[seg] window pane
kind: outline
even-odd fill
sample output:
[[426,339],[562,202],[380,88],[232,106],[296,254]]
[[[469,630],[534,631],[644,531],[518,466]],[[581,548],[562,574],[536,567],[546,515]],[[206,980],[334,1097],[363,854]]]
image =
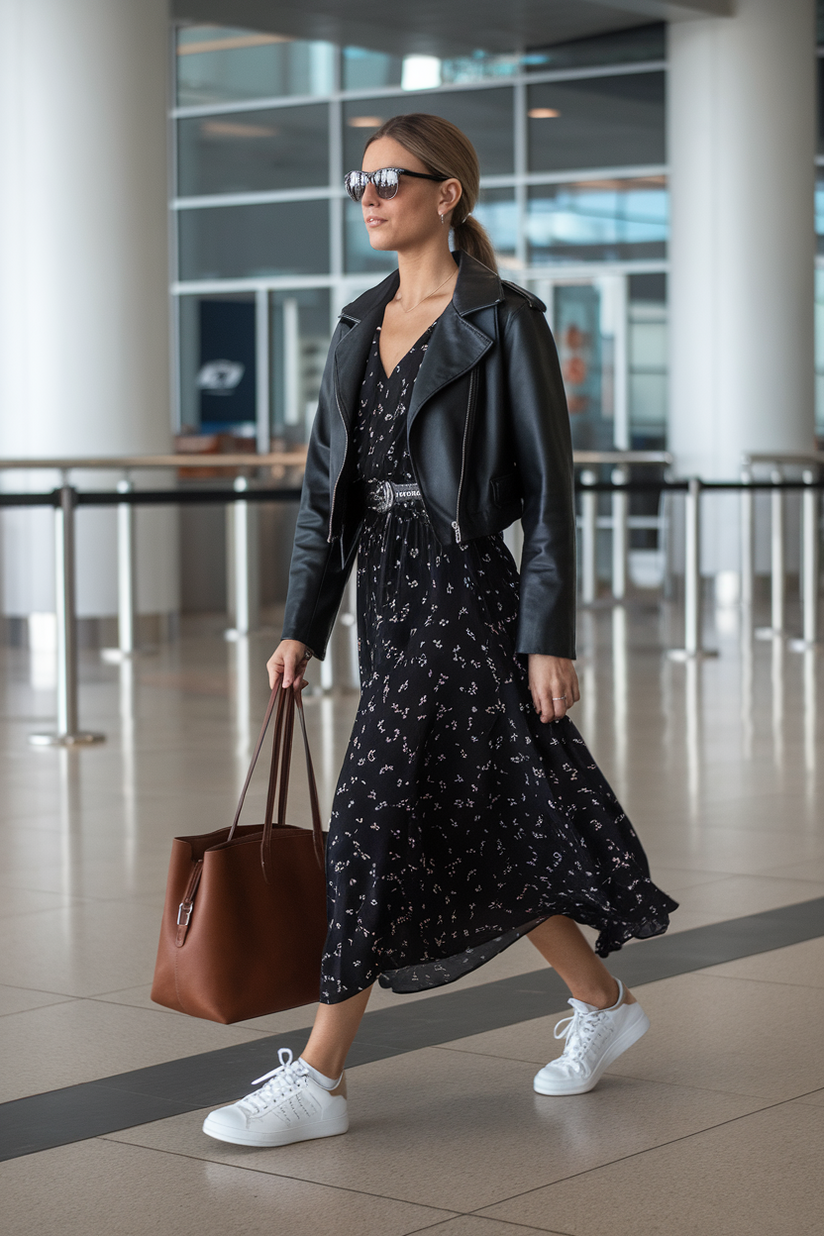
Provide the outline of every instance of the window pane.
[[[662,272],[629,276],[628,336],[630,441],[633,449],[665,449],[666,443],[668,369],[668,325],[666,275]],[[634,495],[632,510],[638,514],[653,514],[658,503],[649,495]]]
[[344,106],[344,157],[347,170],[360,168],[365,143],[372,132],[387,119],[396,115],[419,111],[442,116],[458,126],[474,144],[480,161],[482,174],[489,175],[513,173],[513,98],[511,90],[504,88],[468,91],[396,96],[347,102]]
[[468,56],[446,59],[430,56],[412,55],[400,57],[356,47],[345,47],[343,51],[342,63],[343,89],[354,90],[396,86],[406,90],[417,90],[439,86],[513,75],[519,70],[520,58],[516,55],[494,55],[479,50]]
[[664,177],[643,178],[582,182],[575,184],[538,186],[529,191],[527,229],[530,262],[535,264],[572,261],[648,259],[665,257],[668,232],[668,196]]
[[254,434],[256,407],[255,305],[252,294],[236,294],[232,296],[180,297],[180,342],[181,420],[184,432]]
[[323,274],[329,270],[329,237],[328,204],[325,200],[185,210],[179,212],[180,279],[187,280],[294,274]]
[[295,40],[277,34],[214,26],[192,26],[178,29],[176,38],[177,86],[177,103],[181,106],[228,102],[257,98],[270,98],[292,95],[318,95],[331,93],[333,80],[334,45],[324,42]]
[[328,183],[328,110],[326,104],[181,119],[178,123],[178,193],[183,196],[319,186]]
[[271,371],[272,435],[279,443],[286,446],[307,441],[316,410],[324,366],[331,337],[329,293],[328,288],[276,290],[271,296]]
[[630,373],[630,401],[632,430],[642,433],[646,431],[664,432],[666,424],[667,373]]
[[504,261],[515,256],[517,248],[518,220],[518,213],[513,191],[509,189],[483,189],[473,214],[489,233],[497,256]]
[[594,78],[566,83],[541,83],[530,87],[528,92],[529,164],[532,171],[562,171],[568,169],[665,163],[665,78],[663,72]]
[[582,450],[608,450],[613,448],[613,425],[612,410],[604,399],[605,338],[602,334],[601,298],[597,286],[590,284],[557,285],[554,290],[553,307],[554,330],[567,398],[574,449]]
[[345,47],[342,51],[342,85],[344,90],[367,89],[394,86],[400,86],[403,69],[403,57],[395,56],[358,47]]
[[635,369],[662,369],[666,367],[667,334],[665,321],[656,314],[647,320],[636,314],[630,333],[630,365]]
[[666,59],[665,26],[662,22],[576,40],[544,48],[531,49],[521,58],[527,71],[543,71],[569,68],[662,60]]

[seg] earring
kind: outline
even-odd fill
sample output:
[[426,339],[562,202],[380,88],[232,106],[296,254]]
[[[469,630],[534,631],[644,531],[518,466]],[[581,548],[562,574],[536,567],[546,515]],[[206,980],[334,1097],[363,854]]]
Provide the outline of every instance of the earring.
[[441,213],[440,212],[439,217],[442,225],[445,223],[445,214]]

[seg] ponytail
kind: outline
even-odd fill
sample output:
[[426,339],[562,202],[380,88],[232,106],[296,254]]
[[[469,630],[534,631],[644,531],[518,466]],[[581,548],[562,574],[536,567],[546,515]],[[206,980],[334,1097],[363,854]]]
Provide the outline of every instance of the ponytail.
[[461,250],[478,260],[497,273],[497,263],[490,237],[485,228],[472,216],[468,216],[461,222],[453,225],[453,234],[456,248]]

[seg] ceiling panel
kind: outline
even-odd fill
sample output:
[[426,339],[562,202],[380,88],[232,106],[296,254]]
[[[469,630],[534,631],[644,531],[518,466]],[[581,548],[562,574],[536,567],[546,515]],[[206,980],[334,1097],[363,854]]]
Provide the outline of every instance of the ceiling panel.
[[171,0],[175,19],[275,32],[295,37],[326,40],[344,45],[361,46],[399,55],[417,53],[445,56],[465,55],[476,49],[499,53],[563,42],[639,25],[651,21],[713,15],[728,15],[732,10],[732,0],[689,0],[685,3],[668,3],[664,0],[509,0],[503,5],[500,0],[415,0],[411,4],[389,3],[385,0],[301,0],[301,4],[283,0]]

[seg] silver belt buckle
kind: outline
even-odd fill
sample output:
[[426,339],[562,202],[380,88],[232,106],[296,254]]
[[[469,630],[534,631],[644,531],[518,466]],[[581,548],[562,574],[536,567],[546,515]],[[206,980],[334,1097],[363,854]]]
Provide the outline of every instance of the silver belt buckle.
[[390,481],[386,480],[379,483],[375,503],[375,509],[380,513],[384,513],[389,510],[394,505],[395,497],[393,485]]

